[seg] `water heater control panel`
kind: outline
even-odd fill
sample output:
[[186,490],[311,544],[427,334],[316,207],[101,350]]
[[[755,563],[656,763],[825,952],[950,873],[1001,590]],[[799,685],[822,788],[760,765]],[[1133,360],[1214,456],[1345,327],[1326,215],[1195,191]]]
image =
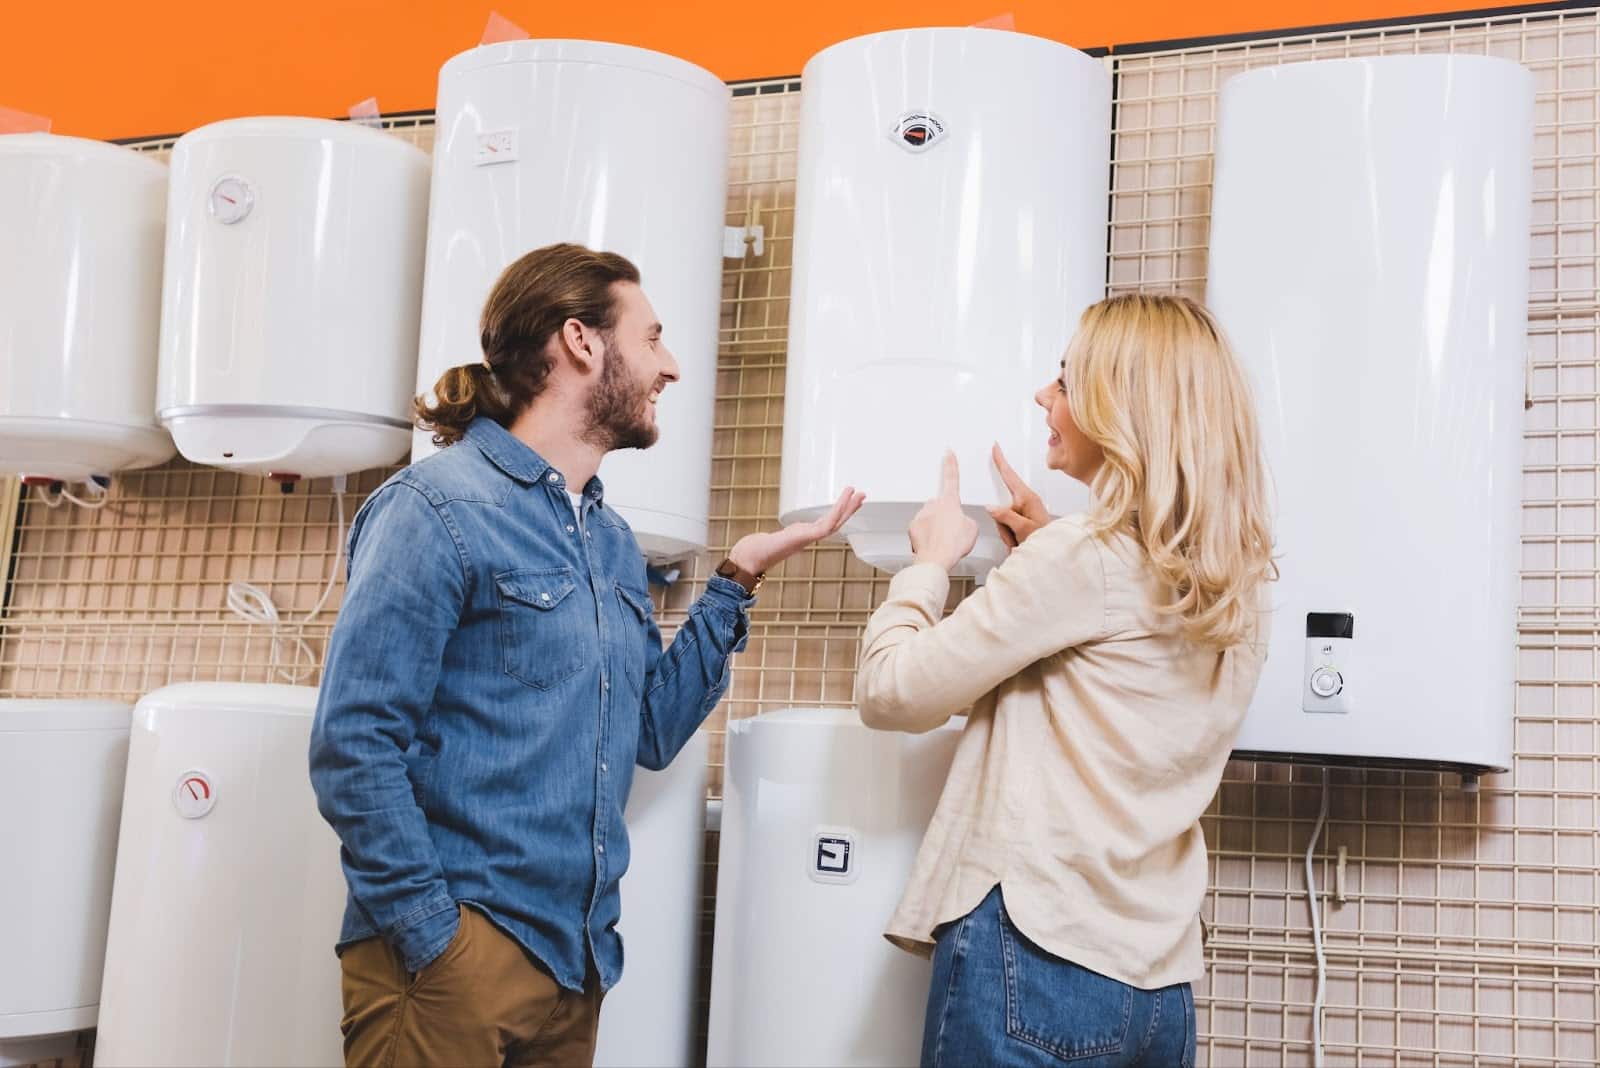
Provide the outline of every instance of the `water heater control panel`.
[[1348,713],[1351,709],[1351,671],[1353,655],[1353,615],[1348,613],[1330,613],[1312,612],[1307,614],[1304,665],[1303,711],[1310,713]]

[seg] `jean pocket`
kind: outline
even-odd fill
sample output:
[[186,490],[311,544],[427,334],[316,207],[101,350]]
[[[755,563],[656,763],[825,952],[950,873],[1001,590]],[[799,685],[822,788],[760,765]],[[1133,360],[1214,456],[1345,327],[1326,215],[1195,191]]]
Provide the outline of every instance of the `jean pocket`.
[[518,680],[544,690],[570,678],[588,664],[592,642],[586,640],[589,631],[581,598],[572,596],[577,587],[576,575],[570,566],[542,569],[527,569],[498,573],[495,578],[498,595],[504,672]]
[[1008,1036],[1044,1051],[1061,1060],[1089,1068],[1095,1058],[1104,1058],[1108,1064],[1118,1059],[1126,1046],[1133,1001],[1131,988],[1045,952],[1016,930],[1002,911],[1000,928],[1006,986],[1006,1026]]

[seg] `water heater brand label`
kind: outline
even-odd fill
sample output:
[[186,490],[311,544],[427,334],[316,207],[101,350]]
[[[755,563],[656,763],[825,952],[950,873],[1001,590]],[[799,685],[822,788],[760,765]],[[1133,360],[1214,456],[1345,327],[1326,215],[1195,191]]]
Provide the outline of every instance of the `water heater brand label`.
[[859,860],[856,848],[856,836],[853,831],[843,828],[825,827],[816,830],[812,838],[809,862],[809,875],[816,882],[836,884],[846,884],[854,882],[858,874]]
[[909,152],[924,152],[945,137],[945,125],[935,116],[926,110],[909,113],[901,117],[890,132],[890,138]]
[[515,161],[518,157],[517,146],[517,132],[514,129],[484,132],[478,135],[474,163],[478,166],[490,165]]
[[180,815],[187,819],[198,819],[208,814],[215,805],[215,791],[208,775],[203,771],[192,769],[182,773],[174,790],[173,797],[174,803]]

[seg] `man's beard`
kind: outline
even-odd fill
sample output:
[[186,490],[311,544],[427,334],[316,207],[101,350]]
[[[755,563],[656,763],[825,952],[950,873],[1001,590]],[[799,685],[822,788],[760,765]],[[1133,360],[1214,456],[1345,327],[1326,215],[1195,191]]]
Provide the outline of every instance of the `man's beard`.
[[600,376],[586,403],[586,427],[582,436],[584,441],[606,451],[649,448],[658,440],[659,430],[648,417],[648,397],[655,383],[637,386],[628,378],[624,362],[614,345],[608,342]]

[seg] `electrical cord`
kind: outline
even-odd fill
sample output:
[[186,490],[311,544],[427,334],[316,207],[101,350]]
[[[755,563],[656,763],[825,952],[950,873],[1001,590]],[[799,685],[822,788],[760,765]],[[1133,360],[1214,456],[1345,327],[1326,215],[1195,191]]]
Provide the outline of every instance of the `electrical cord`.
[[[273,631],[270,670],[291,683],[300,683],[322,664],[299,633],[284,635],[284,629],[291,626],[297,630],[314,621],[326,605],[337,582],[344,556],[345,528],[344,494],[347,486],[346,475],[334,476],[333,482],[337,519],[336,551],[333,566],[319,599],[307,615],[296,621],[286,621],[282,619],[270,594],[259,586],[238,580],[227,586],[226,604],[229,610],[249,623],[270,626]],[[281,666],[283,645],[290,642],[298,649],[297,662],[303,662],[303,666],[292,670]]]
[[88,510],[97,510],[105,507],[110,498],[109,487],[93,480],[85,483],[87,499],[77,496],[67,489],[64,483],[54,483],[54,492],[44,486],[35,486],[36,494],[46,506],[53,509],[58,508],[65,502],[69,502],[80,508]]
[[1327,818],[1329,802],[1327,768],[1322,770],[1322,786],[1319,813],[1305,857],[1305,871],[1309,906],[1311,915],[1316,967],[1316,979],[1312,1018],[1313,1034],[1313,1068],[1323,1068],[1322,1017],[1325,995],[1326,970],[1319,910],[1313,867],[1313,855]]
[[63,487],[60,496],[80,508],[94,510],[105,507],[110,498],[109,489],[93,481],[84,484],[90,493],[91,499],[82,499]]

